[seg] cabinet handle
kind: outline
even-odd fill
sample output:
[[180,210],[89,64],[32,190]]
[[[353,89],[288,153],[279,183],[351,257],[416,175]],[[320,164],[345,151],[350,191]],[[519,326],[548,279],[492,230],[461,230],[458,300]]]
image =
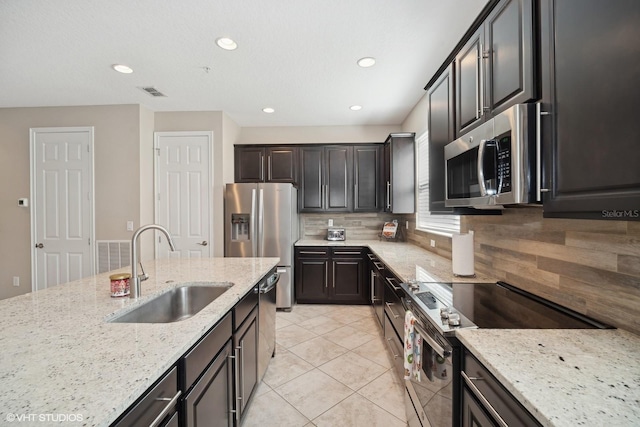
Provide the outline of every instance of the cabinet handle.
[[375,259],[375,255],[371,254],[367,254],[368,258],[372,261]]
[[380,262],[376,262],[374,261],[373,263],[378,270],[384,270],[384,264],[383,266]]
[[264,181],[264,155],[261,154],[260,158],[260,180],[263,181]]
[[155,401],[170,401],[163,409],[160,413],[152,422],[149,427],[158,427],[163,420],[172,409],[175,405],[181,395],[180,389],[173,398],[156,398]]
[[386,339],[388,347],[391,351],[393,358],[396,359],[400,357],[400,355],[395,353],[394,349],[392,345],[392,339],[394,338],[388,338]]
[[346,251],[337,251],[333,253],[336,255],[358,255],[362,254],[360,252]]
[[269,182],[272,178],[272,169],[271,160],[271,156],[270,154],[267,158],[267,168],[268,166],[267,173],[267,179]]
[[332,286],[335,290],[335,281],[336,283],[335,274],[335,263],[336,262],[332,263]]
[[395,286],[393,282],[397,282],[398,281],[394,278],[392,277],[390,278],[386,278],[387,282],[389,282],[389,283],[394,290],[397,291],[401,290],[401,287],[397,286]]
[[[244,340],[240,340],[240,351],[239,353],[240,357],[240,363],[239,367],[244,369]],[[245,396],[244,379],[242,377],[241,384],[241,394],[239,399],[242,400],[246,397]]]
[[[235,356],[230,354],[226,358],[229,359],[228,365],[228,369],[232,369],[235,377],[235,374],[234,363],[231,361],[235,359]],[[234,414],[234,418],[237,411],[234,408],[234,401],[230,399],[229,403],[230,407],[229,408],[229,413]],[[227,370],[227,374],[229,371]]]
[[[508,425],[502,418],[493,406],[489,402],[486,398],[476,386],[473,382],[471,377],[470,379],[464,371],[460,372],[466,384],[471,391],[481,402],[483,406],[492,416],[498,424],[502,427],[508,427]],[[473,380],[482,380],[482,378],[473,378]]]
[[325,288],[328,288],[328,261],[325,261]]
[[326,252],[322,251],[300,251],[299,254],[303,254],[318,255],[326,255]]
[[385,303],[389,309],[394,318],[394,319],[398,319],[400,316],[401,315],[396,314],[393,310],[391,306],[392,304],[388,302]]
[[358,202],[358,183],[354,184],[354,198],[355,208],[357,208],[359,207]]
[[387,209],[391,209],[391,185],[390,181],[387,181],[387,185],[386,200]]
[[239,390],[238,384],[240,383],[239,372],[239,347],[234,348],[234,355],[235,356],[231,357],[235,359],[234,367],[235,366],[234,376],[235,382],[235,395],[237,407],[235,411],[235,418],[237,422],[239,422],[240,416],[240,405],[241,397],[238,396]]
[[478,63],[479,71],[476,75],[477,80],[479,77],[479,82],[477,94],[479,97],[477,104],[478,110],[477,120],[484,114],[485,107],[484,106],[484,69],[483,58],[484,60],[483,44],[480,42],[479,47]]
[[376,273],[372,271],[371,272],[371,278],[370,282],[371,290],[371,300],[372,304],[375,303],[376,300],[375,295],[375,281]]
[[328,189],[328,185],[324,185],[325,190],[324,193],[324,204],[326,209],[328,209],[330,208],[329,203]]
[[550,112],[542,111],[542,107],[541,103],[536,103],[536,171],[537,169],[536,178],[536,201],[542,201],[542,192],[547,192],[550,190],[547,188],[542,188],[542,145],[542,137],[541,132],[542,128],[541,121],[542,116],[548,115],[552,114]]

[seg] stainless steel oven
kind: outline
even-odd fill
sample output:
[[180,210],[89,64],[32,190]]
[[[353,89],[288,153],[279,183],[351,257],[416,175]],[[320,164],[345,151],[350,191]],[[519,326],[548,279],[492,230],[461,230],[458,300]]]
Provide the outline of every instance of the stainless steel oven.
[[405,295],[402,301],[405,309],[411,311],[416,319],[417,331],[422,337],[422,381],[405,380],[406,392],[405,403],[408,422],[411,427],[445,427],[462,425],[462,398],[465,386],[461,374],[464,363],[462,346],[455,336],[456,329],[465,328],[537,329],[546,328],[566,329],[575,328],[607,328],[608,326],[503,282],[493,283],[434,283],[418,282],[400,284]]
[[491,206],[534,202],[540,200],[536,184],[537,170],[535,112],[535,104],[517,104],[497,116],[445,146],[445,182],[446,192],[445,205],[451,207],[487,207]]

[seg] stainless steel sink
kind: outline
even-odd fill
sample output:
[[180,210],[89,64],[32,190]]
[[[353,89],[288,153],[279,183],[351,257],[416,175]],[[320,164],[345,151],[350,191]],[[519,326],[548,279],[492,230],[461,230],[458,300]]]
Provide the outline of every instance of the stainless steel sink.
[[228,283],[198,282],[176,287],[156,297],[128,312],[108,320],[113,323],[170,323],[180,321],[192,317],[229,289],[233,285]]

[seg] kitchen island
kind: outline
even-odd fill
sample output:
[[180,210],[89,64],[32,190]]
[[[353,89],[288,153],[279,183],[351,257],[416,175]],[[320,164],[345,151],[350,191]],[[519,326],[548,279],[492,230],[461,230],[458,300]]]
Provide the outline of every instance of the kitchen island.
[[[279,258],[205,258],[201,259],[171,259],[145,262],[145,269],[150,278],[142,283],[142,297],[137,300],[110,297],[109,272],[39,291],[0,301],[0,316],[3,320],[0,335],[0,425],[18,424],[22,426],[65,424],[91,426],[108,426],[139,397],[279,262]],[[232,283],[232,287],[193,317],[175,323],[143,324],[110,323],[108,320],[135,307],[175,286],[202,281]],[[42,422],[43,416],[54,422]]]

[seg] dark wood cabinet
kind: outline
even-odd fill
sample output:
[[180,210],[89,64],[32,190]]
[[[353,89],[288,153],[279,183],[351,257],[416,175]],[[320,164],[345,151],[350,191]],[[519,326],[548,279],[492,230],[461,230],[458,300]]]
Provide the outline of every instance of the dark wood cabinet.
[[377,319],[382,327],[384,323],[384,272],[385,268],[383,263],[379,259],[378,257],[371,253],[366,256],[368,256],[369,260],[369,301],[372,306]]
[[306,147],[300,148],[300,162],[301,166],[299,202],[300,212],[348,212],[353,210],[353,181],[352,177],[353,159],[353,147],[345,145]]
[[258,333],[257,322],[258,306],[256,305],[252,311],[234,333],[234,337],[233,341],[235,354],[235,361],[238,372],[238,383],[236,383],[236,397],[237,401],[236,410],[236,415],[238,420],[242,418],[249,402],[258,383]]
[[454,89],[455,84],[454,75],[454,67],[451,63],[427,91],[428,104],[427,115],[427,121],[429,132],[428,136],[429,178],[429,212],[434,213],[451,213],[454,209],[445,207],[446,190],[445,185],[445,170],[444,147],[455,139],[454,104],[455,106]]
[[544,216],[598,219],[640,220],[640,122],[636,119],[637,87],[640,77],[640,2],[633,0],[617,0],[609,3],[596,0],[545,0],[541,3],[541,47],[542,97],[540,122],[542,127],[542,142],[544,157]]
[[375,212],[380,210],[382,206],[381,178],[382,176],[382,150],[380,145],[360,145],[354,147],[353,169],[354,191],[354,195],[353,212]]
[[234,152],[234,179],[236,183],[249,182],[262,182],[297,183],[297,178],[298,156],[297,147],[287,146],[240,146],[236,145]]
[[382,169],[384,176],[384,211],[397,214],[413,214],[415,211],[415,133],[411,132],[391,133],[385,142],[384,151],[384,164]]
[[462,135],[488,119],[514,105],[532,100],[537,97],[536,84],[536,73],[534,43],[536,38],[533,31],[534,25],[533,0],[502,0],[495,7],[480,26],[470,37],[455,57],[456,136]]
[[295,253],[295,280],[296,298],[299,303],[336,303],[367,304],[369,300],[366,275],[366,259],[362,248],[346,247],[337,248],[315,247],[297,247]]

